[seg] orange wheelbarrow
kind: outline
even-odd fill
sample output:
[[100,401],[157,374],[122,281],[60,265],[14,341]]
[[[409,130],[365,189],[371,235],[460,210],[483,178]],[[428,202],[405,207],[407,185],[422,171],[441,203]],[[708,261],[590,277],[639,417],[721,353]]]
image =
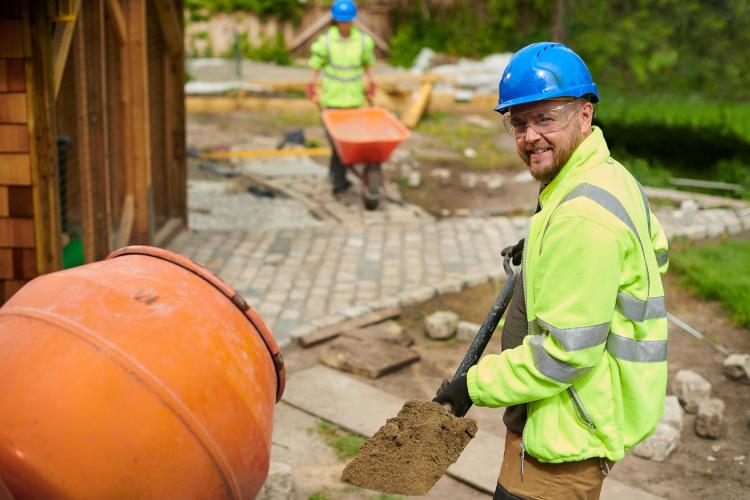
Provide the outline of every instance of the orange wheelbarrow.
[[387,161],[394,149],[410,135],[410,131],[400,121],[384,108],[375,107],[351,109],[325,109],[322,114],[323,123],[329,134],[342,162],[346,165],[352,167],[352,171],[361,179],[363,184],[362,195],[364,206],[369,210],[375,210],[384,194],[384,179],[382,163]]

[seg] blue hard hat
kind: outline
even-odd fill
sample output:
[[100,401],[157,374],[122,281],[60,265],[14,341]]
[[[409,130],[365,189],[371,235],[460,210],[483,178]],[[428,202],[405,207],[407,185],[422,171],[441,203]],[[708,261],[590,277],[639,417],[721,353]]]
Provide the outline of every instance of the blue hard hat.
[[499,84],[499,100],[495,111],[505,113],[510,107],[540,100],[559,97],[580,97],[591,94],[591,102],[595,103],[599,101],[598,90],[584,61],[570,48],[560,43],[542,42],[528,45],[513,55],[504,71]]
[[333,20],[337,22],[349,22],[355,19],[357,12],[356,4],[351,0],[337,0],[332,4],[331,11]]

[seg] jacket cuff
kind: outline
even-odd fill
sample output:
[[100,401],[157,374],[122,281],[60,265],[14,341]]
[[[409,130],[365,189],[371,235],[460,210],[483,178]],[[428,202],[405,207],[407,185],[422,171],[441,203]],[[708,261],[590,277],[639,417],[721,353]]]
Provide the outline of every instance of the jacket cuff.
[[467,387],[469,396],[475,406],[484,406],[481,401],[479,394],[479,389],[477,385],[477,369],[476,365],[470,368],[467,373]]

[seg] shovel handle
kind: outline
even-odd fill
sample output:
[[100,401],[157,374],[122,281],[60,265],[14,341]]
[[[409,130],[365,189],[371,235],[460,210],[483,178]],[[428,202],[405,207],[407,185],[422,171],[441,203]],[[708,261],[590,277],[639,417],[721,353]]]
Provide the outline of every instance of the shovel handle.
[[475,365],[483,353],[510,301],[518,278],[518,273],[514,273],[510,266],[509,257],[505,257],[504,262],[504,268],[507,275],[507,279],[494,304],[488,313],[477,334],[468,349],[461,363],[453,376],[452,380],[456,379],[467,372],[471,366]]

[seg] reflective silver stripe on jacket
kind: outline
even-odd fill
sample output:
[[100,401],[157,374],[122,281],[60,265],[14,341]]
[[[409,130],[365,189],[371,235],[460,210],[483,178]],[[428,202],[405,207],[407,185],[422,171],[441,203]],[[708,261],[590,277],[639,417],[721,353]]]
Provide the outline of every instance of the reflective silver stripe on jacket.
[[588,372],[591,368],[576,368],[553,357],[544,349],[542,344],[547,335],[534,335],[529,341],[532,351],[535,366],[545,376],[561,383],[570,384],[578,378]]
[[[579,197],[585,197],[595,202],[611,213],[629,227],[637,239],[642,252],[646,272],[648,301],[643,302],[623,292],[618,292],[617,307],[623,315],[631,320],[640,322],[645,320],[666,317],[663,297],[650,297],[650,275],[644,247],[635,225],[622,204],[616,197],[604,189],[589,183],[582,183],[577,186],[562,200],[560,204]],[[646,203],[646,214],[649,220],[650,228],[650,213],[644,191],[641,191]]]
[[609,330],[610,324],[608,323],[585,327],[564,328],[564,329],[557,328],[547,323],[540,318],[536,318],[535,322],[544,330],[548,331],[561,345],[567,352],[581,350],[600,345],[606,341]]
[[617,301],[617,306],[620,312],[627,318],[634,321],[641,321],[649,319],[655,319],[666,318],[666,307],[664,297],[652,297],[645,301],[633,297],[623,292],[618,292]]
[[326,77],[335,80],[345,82],[347,82],[359,80],[363,78],[363,74],[361,73],[355,76],[349,77],[341,77],[334,75],[333,75],[326,71],[323,72],[325,78]]
[[611,333],[607,341],[606,350],[615,357],[623,360],[637,362],[661,362],[667,359],[667,340],[643,340],[639,341],[621,336]]

